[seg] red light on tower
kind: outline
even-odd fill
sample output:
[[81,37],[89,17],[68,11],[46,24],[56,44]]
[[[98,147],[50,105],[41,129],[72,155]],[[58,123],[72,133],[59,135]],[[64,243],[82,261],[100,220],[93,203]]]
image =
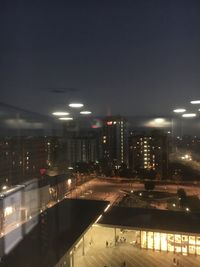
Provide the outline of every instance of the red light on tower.
[[109,126],[110,126],[114,123],[112,121],[108,121],[107,124]]
[[46,172],[47,170],[43,168],[44,169],[40,169],[40,174],[42,175],[46,174]]

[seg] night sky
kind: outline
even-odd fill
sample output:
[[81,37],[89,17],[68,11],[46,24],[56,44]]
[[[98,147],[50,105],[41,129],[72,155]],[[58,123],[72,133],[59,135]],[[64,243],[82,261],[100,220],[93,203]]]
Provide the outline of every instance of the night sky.
[[124,1],[94,0],[90,1],[50,0],[0,0],[0,101],[34,111],[47,114],[58,109],[66,108],[69,101],[76,100],[82,101],[97,115],[111,114],[136,115],[169,115],[174,107],[183,106],[191,100],[200,97],[200,0],[129,0]]

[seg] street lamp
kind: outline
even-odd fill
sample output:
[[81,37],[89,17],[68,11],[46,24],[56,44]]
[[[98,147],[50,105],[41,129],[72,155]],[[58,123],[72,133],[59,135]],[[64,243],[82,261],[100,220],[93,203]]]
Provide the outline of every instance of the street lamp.
[[8,188],[5,184],[3,187],[2,185],[2,190],[6,190]]

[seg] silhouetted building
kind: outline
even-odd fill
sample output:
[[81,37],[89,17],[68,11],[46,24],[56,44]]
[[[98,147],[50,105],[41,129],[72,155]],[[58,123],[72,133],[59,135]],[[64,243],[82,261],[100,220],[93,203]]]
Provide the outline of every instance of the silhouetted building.
[[128,164],[128,143],[127,126],[127,122],[125,118],[121,116],[109,116],[111,117],[106,117],[103,122],[102,137],[102,153],[103,153],[102,157],[111,163],[119,166],[122,163]]
[[93,162],[99,160],[99,137],[97,132],[95,131],[87,130],[89,131],[81,131],[72,133],[66,140],[66,151],[67,161],[69,165],[72,165],[77,162],[88,162],[86,163]]
[[7,184],[13,185],[32,178],[37,178],[40,174],[40,170],[47,168],[48,158],[50,158],[47,139],[44,137],[20,137],[2,137],[0,140],[0,184],[9,183]]

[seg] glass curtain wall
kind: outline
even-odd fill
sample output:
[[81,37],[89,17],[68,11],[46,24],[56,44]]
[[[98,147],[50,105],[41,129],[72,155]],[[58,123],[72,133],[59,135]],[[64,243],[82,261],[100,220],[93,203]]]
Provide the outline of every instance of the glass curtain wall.
[[200,236],[190,235],[186,235],[170,233],[164,233],[148,231],[141,231],[141,248],[152,249],[160,251],[165,251],[177,253],[180,253],[184,255],[191,254],[196,255],[200,255]]

